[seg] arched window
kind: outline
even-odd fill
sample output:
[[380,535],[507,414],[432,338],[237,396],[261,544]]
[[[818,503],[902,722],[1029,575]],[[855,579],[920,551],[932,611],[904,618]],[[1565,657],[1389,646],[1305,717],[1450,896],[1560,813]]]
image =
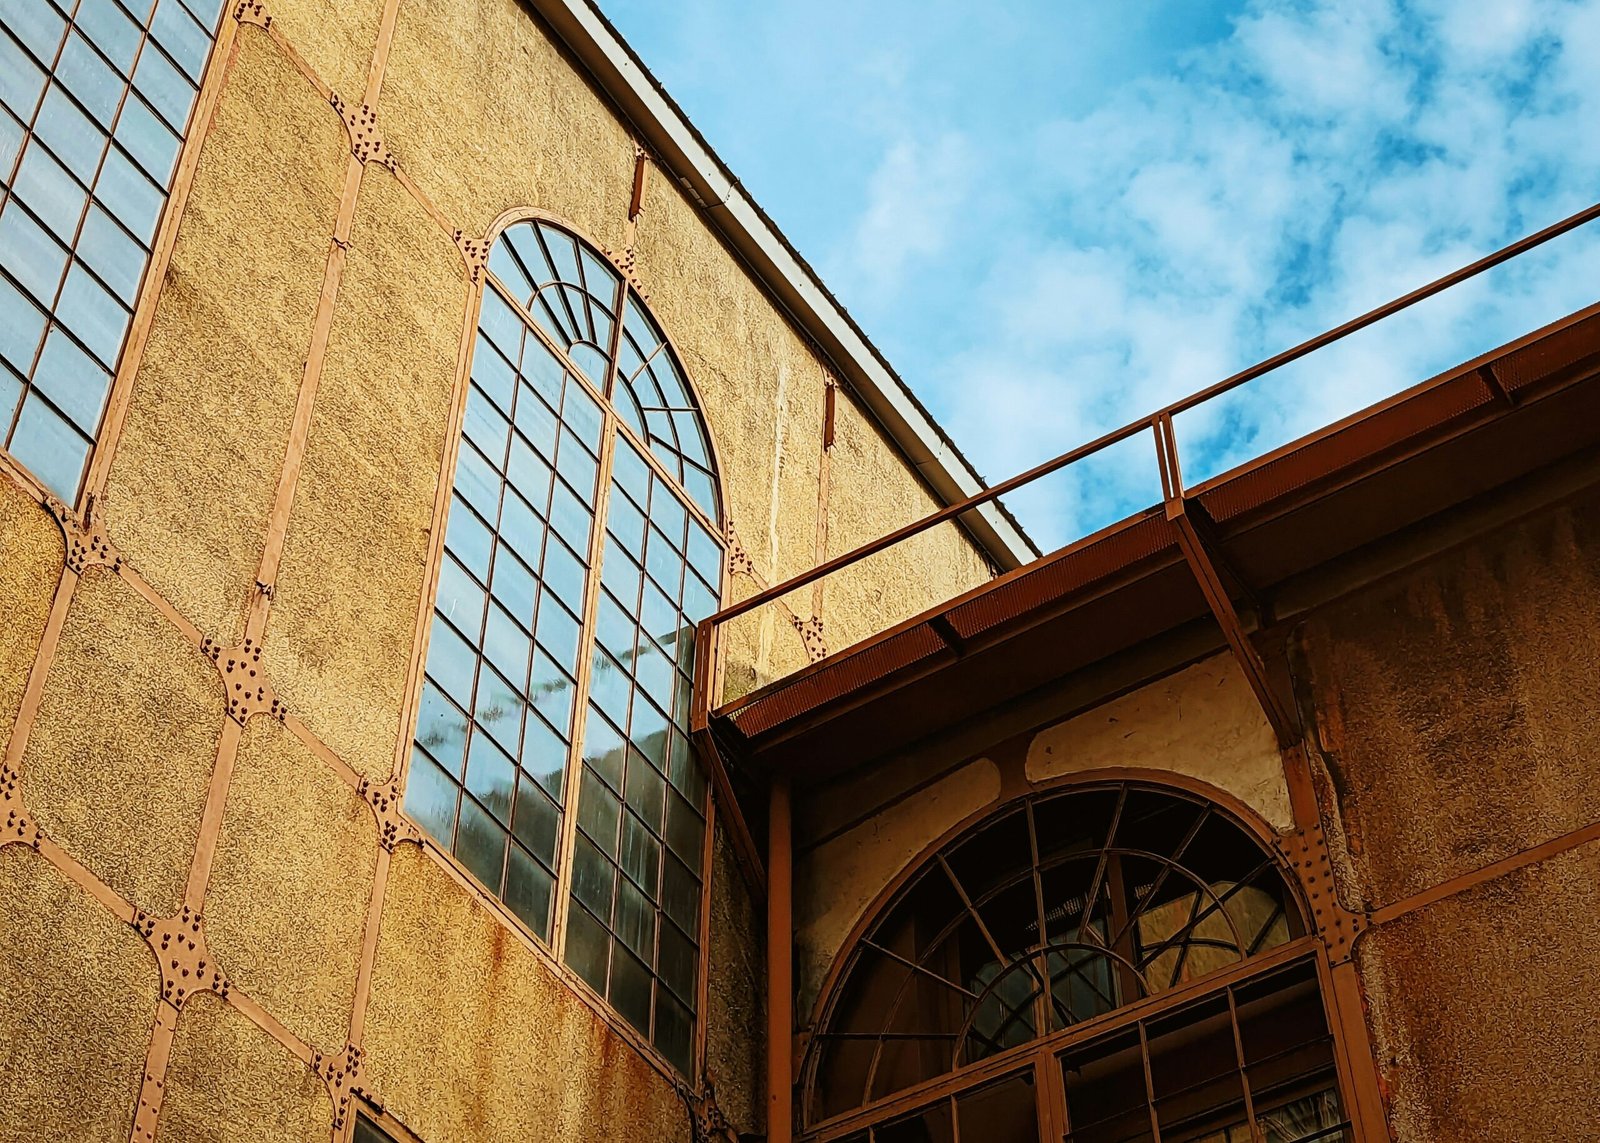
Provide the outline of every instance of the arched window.
[[1271,855],[1217,806],[1186,794],[1119,782],[1030,797],[941,848],[920,867],[853,946],[827,999],[807,1060],[805,1112],[815,1138],[880,1143],[1067,1140],[1076,1143],[1151,1140],[1262,1143],[1346,1139],[1331,1041],[1318,990],[1315,953],[1294,895]]
[[534,220],[509,226],[492,249],[478,328],[406,797],[407,812],[676,1066],[687,1072],[692,1053],[706,831],[706,786],[687,740],[694,626],[719,606],[723,556],[715,466],[703,421],[682,368],[639,296],[596,249],[554,223]]
[[221,14],[222,0],[15,0],[0,4],[0,444],[64,502],[76,499],[126,336]]

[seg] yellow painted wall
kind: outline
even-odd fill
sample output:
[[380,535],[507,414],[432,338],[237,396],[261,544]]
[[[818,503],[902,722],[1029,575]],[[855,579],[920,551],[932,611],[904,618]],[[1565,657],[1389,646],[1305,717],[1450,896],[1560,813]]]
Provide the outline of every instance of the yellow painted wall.
[[[730,594],[747,593],[937,506],[895,448],[844,395],[826,499],[822,437],[828,369],[664,172],[654,171],[636,227],[627,218],[637,144],[629,128],[517,0],[268,0],[229,18],[207,89],[216,106],[188,144],[197,163],[183,216],[168,222],[171,250],[140,358],[125,363],[126,408],[92,516],[121,558],[70,571],[61,529],[21,482],[0,471],[0,799],[0,1039],[10,1065],[0,1077],[0,1139],[96,1139],[328,1139],[341,1109],[341,1066],[358,1060],[357,1084],[426,1140],[688,1139],[682,1082],[619,1033],[549,952],[488,903],[436,851],[410,840],[382,849],[380,814],[407,747],[408,695],[463,336],[472,325],[470,272],[455,237],[482,238],[504,212],[534,210],[563,219],[620,259],[630,248],[638,281],[704,397],[734,532],[755,573],[729,579]],[[711,915],[707,1058],[722,1106],[741,1130],[761,1129],[759,920],[719,830]],[[930,602],[983,579],[989,570],[965,538],[951,531],[893,565],[897,590],[875,596],[846,586],[825,597],[822,619],[833,649],[868,631],[889,599]],[[729,677],[762,682],[808,661],[789,614],[770,608],[730,641]],[[330,92],[355,108],[382,63],[376,122],[396,168],[357,163]],[[247,683],[284,706],[237,722],[225,712]],[[217,987],[171,1004],[199,976]],[[257,673],[224,677],[231,655]],[[235,651],[248,636],[260,661]],[[807,591],[792,618],[811,617]]]

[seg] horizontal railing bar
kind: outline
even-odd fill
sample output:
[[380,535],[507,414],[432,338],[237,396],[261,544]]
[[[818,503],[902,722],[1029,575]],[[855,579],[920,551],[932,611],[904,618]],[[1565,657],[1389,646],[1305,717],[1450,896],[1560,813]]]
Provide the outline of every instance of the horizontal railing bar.
[[1599,218],[1600,201],[1410,292],[1184,398],[918,520],[820,564],[777,585],[771,586],[710,616],[703,625],[713,628],[804,587],[941,523],[961,515],[1147,429],[1152,429],[1161,419],[1177,415],[1333,343]]

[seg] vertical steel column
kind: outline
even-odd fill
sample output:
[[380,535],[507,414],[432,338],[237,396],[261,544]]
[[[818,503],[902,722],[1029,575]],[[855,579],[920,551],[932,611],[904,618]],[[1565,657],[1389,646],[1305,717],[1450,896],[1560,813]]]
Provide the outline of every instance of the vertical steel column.
[[791,1143],[793,1134],[793,1104],[792,853],[790,778],[785,774],[773,774],[770,791],[767,875],[767,1086],[767,1143]]

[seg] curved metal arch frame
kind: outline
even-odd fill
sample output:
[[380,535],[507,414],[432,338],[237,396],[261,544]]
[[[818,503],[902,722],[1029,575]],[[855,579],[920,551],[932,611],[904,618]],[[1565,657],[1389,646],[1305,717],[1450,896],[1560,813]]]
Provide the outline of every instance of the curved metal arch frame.
[[[444,515],[452,498],[483,299],[491,285],[486,256],[507,229],[522,222],[545,222],[567,231],[619,273],[626,289],[638,287],[616,255],[571,219],[543,208],[523,206],[502,211],[477,240],[456,231],[457,247],[479,249],[483,254],[467,283],[445,446],[440,458],[427,567],[420,594],[392,787],[402,800],[409,779],[412,741],[416,733],[424,665],[429,651],[432,615],[444,554]],[[706,801],[701,890],[692,1068],[687,1076],[613,1009],[611,1003],[567,964],[560,951],[564,940],[567,900],[565,872],[558,873],[549,938],[537,936],[492,893],[480,885],[456,856],[421,829],[416,830],[422,850],[486,905],[491,913],[534,952],[609,1027],[633,1047],[654,1070],[675,1086],[686,1080],[698,1091],[705,1068],[708,1039],[707,1020],[711,900],[716,834],[723,808],[712,785]],[[528,327],[600,405],[611,429],[623,433],[653,471],[674,489],[687,512],[708,527],[725,556],[729,543],[721,459],[715,434],[702,415],[722,519],[711,520],[648,446],[616,412],[610,400],[536,322]],[[559,871],[570,869],[576,829],[575,801],[580,767],[569,765],[559,852]],[[661,327],[666,347],[676,356],[692,397],[703,411],[704,400],[669,333]],[[720,561],[716,591],[719,605],[727,605],[732,581],[726,558]],[[597,594],[590,590],[581,620],[586,631],[593,625]],[[604,528],[604,514],[597,514],[591,538],[591,554],[597,551]],[[590,666],[580,662],[580,684],[586,693]],[[597,475],[597,495],[603,495],[609,468]],[[598,562],[593,562],[591,576],[598,583]]]
[[[708,404],[699,383],[684,363],[685,358],[672,334],[654,310],[630,267],[606,246],[569,218],[543,208],[519,207],[505,210],[492,221],[481,240],[485,255],[511,226],[527,221],[544,222],[566,230],[616,270],[624,282],[624,303],[629,289],[636,293],[662,335],[664,345],[675,361],[700,415],[712,464],[712,476],[718,491],[718,519],[709,522],[726,549],[727,542],[728,512],[723,476],[723,457],[716,435],[704,414]],[[656,459],[647,442],[635,441],[652,460]],[[688,497],[690,509],[704,515],[692,498]],[[671,482],[688,496],[675,476]],[[602,393],[602,402],[608,406],[613,402]],[[476,294],[480,295],[486,283],[480,281]],[[619,310],[617,321],[620,329],[622,316]],[[727,593],[724,582],[722,594],[725,601]],[[485,260],[483,275],[488,273]],[[558,350],[565,360],[567,353]],[[657,464],[664,472],[666,466]],[[624,425],[632,435],[631,427]]]
[[[1103,767],[1055,777],[994,801],[969,814],[926,845],[900,869],[864,910],[841,945],[813,1003],[812,1021],[802,1035],[803,1059],[796,1070],[802,1134],[809,1139],[847,1121],[854,1129],[873,1115],[904,1107],[932,1090],[985,1082],[1041,1050],[1055,1051],[1062,1037],[1074,1038],[1074,1028],[1039,1037],[987,1059],[956,1067],[945,1074],[824,1120],[811,1121],[808,1115],[820,1057],[820,1041],[815,1032],[832,1017],[863,948],[874,947],[869,935],[925,869],[958,841],[1027,804],[1070,792],[1135,788],[1163,794],[1206,808],[1238,828],[1261,851],[1264,863],[1239,885],[1250,884],[1265,867],[1276,872],[1293,907],[1290,942],[1184,984],[1131,1002],[1075,1027],[1090,1036],[1170,1005],[1181,1006],[1192,993],[1218,982],[1267,971],[1302,957],[1314,959],[1327,1005],[1327,956],[1318,939],[1309,933],[1311,912],[1303,883],[1279,846],[1283,835],[1236,795],[1197,778],[1175,772],[1132,767]],[[1330,1031],[1337,1041],[1340,1033],[1330,1011]],[[876,1050],[870,1071],[875,1072],[878,1062]],[[983,895],[986,901],[998,888]]]

